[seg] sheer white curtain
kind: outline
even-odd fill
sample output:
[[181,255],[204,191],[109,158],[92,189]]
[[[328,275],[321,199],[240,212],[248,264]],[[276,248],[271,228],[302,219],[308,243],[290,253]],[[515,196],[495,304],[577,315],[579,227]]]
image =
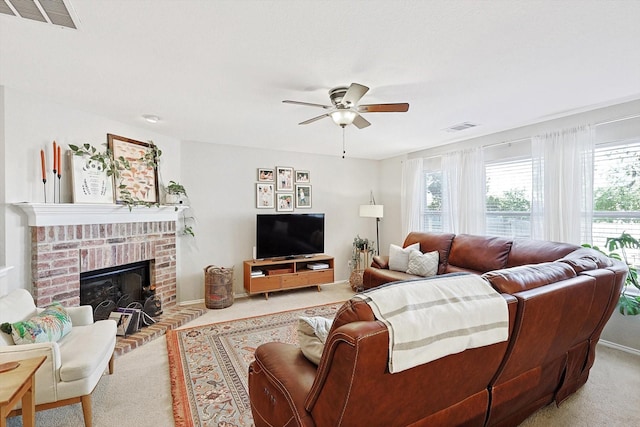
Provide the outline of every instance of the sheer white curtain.
[[412,231],[422,231],[425,193],[424,182],[423,158],[404,160],[402,170],[401,195],[401,221],[403,236],[405,236]]
[[442,201],[443,231],[456,233],[485,234],[485,197],[486,193],[485,184],[484,159],[482,148],[478,147],[470,149],[448,153],[442,157],[442,171],[443,175],[442,186]]
[[538,136],[532,137],[533,178],[533,189],[531,213],[533,238],[579,244],[591,241],[591,230],[593,214],[593,176],[594,134],[592,126],[582,126],[575,128],[567,129]]

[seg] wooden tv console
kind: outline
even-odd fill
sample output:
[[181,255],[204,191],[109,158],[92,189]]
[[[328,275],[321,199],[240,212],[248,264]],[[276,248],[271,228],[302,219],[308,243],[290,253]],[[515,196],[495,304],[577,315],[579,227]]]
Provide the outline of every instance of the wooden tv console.
[[[243,262],[244,278],[244,287],[248,294],[264,293],[267,300],[269,292],[313,286],[317,286],[320,292],[320,284],[334,283],[334,258],[326,255],[317,255],[311,257],[287,259],[248,260]],[[316,270],[308,268],[309,263],[328,263],[328,268]],[[252,276],[252,271],[261,270],[265,274],[258,277]]]

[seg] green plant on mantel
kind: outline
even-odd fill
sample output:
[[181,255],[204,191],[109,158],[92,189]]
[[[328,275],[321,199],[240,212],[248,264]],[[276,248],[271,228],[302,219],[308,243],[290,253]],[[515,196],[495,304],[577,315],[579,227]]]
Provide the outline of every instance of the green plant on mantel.
[[171,180],[167,186],[166,187],[166,191],[168,194],[172,194],[178,196],[183,195],[187,198],[187,194],[186,190],[184,186],[172,180]]
[[[618,302],[618,310],[623,315],[636,315],[640,314],[640,296],[627,295],[627,289],[633,286],[640,291],[640,284],[638,281],[638,272],[637,268],[629,263],[627,258],[626,249],[640,249],[640,242],[625,231],[618,237],[610,237],[606,239],[605,245],[609,253],[604,251],[598,247],[587,244],[581,245],[595,249],[616,260],[623,261],[627,264],[629,271]],[[616,251],[620,251],[621,255]]]
[[[150,202],[139,199],[133,196],[123,183],[119,181],[121,177],[121,171],[131,169],[130,162],[122,156],[114,158],[113,153],[107,146],[104,152],[98,150],[95,146],[86,143],[81,146],[70,144],[69,147],[73,154],[79,156],[87,156],[91,159],[101,164],[108,177],[113,176],[118,183],[121,201],[131,210],[133,206],[145,206],[150,207],[155,206],[159,206],[159,202]],[[157,171],[162,151],[151,141],[149,141],[151,149],[145,152],[145,154],[138,160],[142,162],[148,167],[152,168]]]

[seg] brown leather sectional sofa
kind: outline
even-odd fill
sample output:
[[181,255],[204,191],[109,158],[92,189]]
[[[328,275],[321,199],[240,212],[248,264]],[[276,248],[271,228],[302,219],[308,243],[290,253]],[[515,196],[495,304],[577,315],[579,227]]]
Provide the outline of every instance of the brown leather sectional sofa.
[[[440,251],[439,274],[464,271],[483,275],[506,300],[509,312],[509,340],[447,356],[396,374],[388,372],[388,330],[381,322],[376,321],[368,305],[359,299],[348,300],[337,313],[318,366],[308,361],[297,347],[281,343],[268,343],[259,347],[249,371],[249,390],[255,426],[515,426],[538,409],[554,401],[559,403],[585,383],[595,359],[595,348],[601,332],[614,309],[628,270],[624,263],[610,259],[596,251],[568,244],[492,237],[430,233],[410,233],[403,246],[419,242],[421,252]],[[378,257],[364,275],[366,287],[374,287],[390,281],[410,278],[404,273],[388,271],[384,257]]]

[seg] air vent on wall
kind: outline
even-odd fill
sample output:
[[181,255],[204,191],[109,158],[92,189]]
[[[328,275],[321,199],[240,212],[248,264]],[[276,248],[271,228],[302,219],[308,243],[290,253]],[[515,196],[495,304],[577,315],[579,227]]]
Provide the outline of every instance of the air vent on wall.
[[0,13],[51,24],[76,29],[78,29],[70,12],[70,0],[0,0]]
[[474,127],[478,126],[478,124],[469,122],[465,122],[458,124],[445,129],[448,132],[456,132],[468,129]]

